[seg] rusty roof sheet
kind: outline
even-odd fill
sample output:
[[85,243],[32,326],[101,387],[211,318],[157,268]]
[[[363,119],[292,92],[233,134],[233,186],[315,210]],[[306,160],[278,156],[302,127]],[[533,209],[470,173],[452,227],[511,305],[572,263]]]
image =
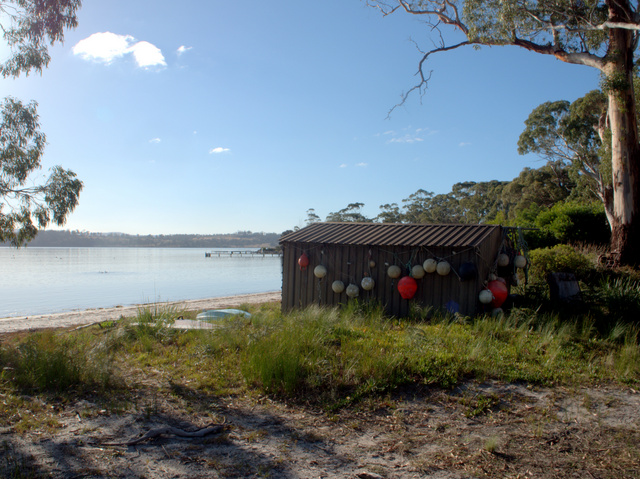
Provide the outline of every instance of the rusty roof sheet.
[[280,237],[280,243],[294,242],[348,245],[410,246],[468,247],[477,246],[495,230],[501,228],[499,225],[419,224],[361,223],[345,223],[319,222]]

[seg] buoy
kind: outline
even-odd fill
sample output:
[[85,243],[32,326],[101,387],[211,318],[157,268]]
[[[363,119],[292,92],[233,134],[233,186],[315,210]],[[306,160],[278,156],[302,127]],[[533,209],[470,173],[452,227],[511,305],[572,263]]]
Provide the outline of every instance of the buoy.
[[343,292],[345,288],[345,286],[343,282],[339,280],[337,280],[332,283],[332,289],[334,292],[339,294]]
[[375,281],[370,277],[364,277],[361,282],[361,285],[364,290],[369,291],[373,289],[375,285]]
[[501,307],[500,309],[499,307],[493,309],[491,315],[492,317],[497,318],[503,316],[504,316],[504,312]]
[[325,277],[327,273],[327,268],[322,265],[317,265],[314,269],[314,275],[318,278],[320,279]]
[[414,267],[413,265],[411,272],[411,276],[415,279],[420,279],[424,277],[425,275],[425,271],[422,265],[415,265]]
[[507,254],[503,253],[499,254],[497,259],[497,263],[499,267],[505,267],[509,265],[509,257]]
[[401,273],[401,271],[400,267],[396,265],[393,265],[388,267],[387,273],[390,278],[395,278],[393,279],[400,277]]
[[491,304],[494,308],[499,308],[504,302],[507,298],[508,294],[508,289],[505,283],[498,280],[490,281],[487,286],[491,292],[493,297]]
[[493,300],[493,296],[492,292],[488,289],[483,289],[479,294],[479,299],[480,303],[485,304],[489,304]]
[[444,276],[448,275],[450,271],[451,268],[449,263],[445,261],[439,261],[437,265],[436,270],[439,275]]
[[359,289],[357,285],[353,284],[349,284],[346,289],[346,295],[352,298],[359,296]]
[[525,268],[527,264],[527,261],[525,257],[521,255],[517,255],[514,259],[514,266],[517,268]]
[[425,260],[423,264],[423,268],[426,272],[427,273],[432,273],[436,271],[437,265],[437,261],[434,259],[430,258],[430,259]]
[[371,260],[369,262],[369,266],[370,268],[374,268],[376,265],[375,261]]
[[298,260],[298,263],[301,269],[302,270],[306,269],[306,268],[309,264],[309,260],[308,256],[304,253],[302,253]]
[[398,285],[398,290],[400,294],[403,299],[412,299],[417,291],[418,287],[417,283],[413,277],[409,276],[405,276],[399,280]]

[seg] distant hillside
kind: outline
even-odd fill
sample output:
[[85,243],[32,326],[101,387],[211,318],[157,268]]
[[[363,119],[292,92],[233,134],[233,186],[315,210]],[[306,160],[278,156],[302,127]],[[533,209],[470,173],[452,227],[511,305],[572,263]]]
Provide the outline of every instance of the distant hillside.
[[119,233],[95,233],[75,231],[40,231],[36,237],[27,245],[34,247],[156,247],[169,248],[173,247],[196,248],[206,248],[244,247],[248,248],[273,247],[277,246],[280,234],[274,233],[254,233],[250,231],[229,234],[207,235],[191,235],[187,234],[171,235],[130,235]]

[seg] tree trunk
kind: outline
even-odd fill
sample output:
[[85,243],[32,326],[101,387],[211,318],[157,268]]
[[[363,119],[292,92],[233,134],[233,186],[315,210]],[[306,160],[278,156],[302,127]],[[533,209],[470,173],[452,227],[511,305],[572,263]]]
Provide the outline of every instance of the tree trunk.
[[[617,28],[609,30],[610,42],[605,68],[608,84],[608,110],[612,139],[613,215],[611,251],[617,255],[619,264],[632,265],[640,265],[640,218],[638,214],[640,210],[640,153],[633,85],[633,42],[632,31]],[[626,12],[622,11],[627,2],[610,2],[610,18],[616,19],[624,16]]]

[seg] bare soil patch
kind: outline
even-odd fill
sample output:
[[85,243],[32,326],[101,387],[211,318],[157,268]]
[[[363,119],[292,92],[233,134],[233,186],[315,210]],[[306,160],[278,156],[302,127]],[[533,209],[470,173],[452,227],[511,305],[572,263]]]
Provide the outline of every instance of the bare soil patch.
[[[213,397],[182,386],[151,385],[139,391],[122,406],[84,399],[69,403],[47,402],[50,415],[48,426],[20,433],[10,428],[0,429],[0,477],[21,471],[12,477],[177,478],[222,477],[323,478],[443,478],[457,479],[482,477],[537,478],[640,478],[640,393],[627,387],[535,388],[520,384],[468,383],[452,391],[421,389],[362,403],[357,407],[332,413],[299,404],[291,404],[266,397],[255,398]],[[172,433],[154,436],[131,445],[107,445],[134,440],[160,428],[173,428],[188,432],[224,422],[223,427],[201,437],[184,437]]]

